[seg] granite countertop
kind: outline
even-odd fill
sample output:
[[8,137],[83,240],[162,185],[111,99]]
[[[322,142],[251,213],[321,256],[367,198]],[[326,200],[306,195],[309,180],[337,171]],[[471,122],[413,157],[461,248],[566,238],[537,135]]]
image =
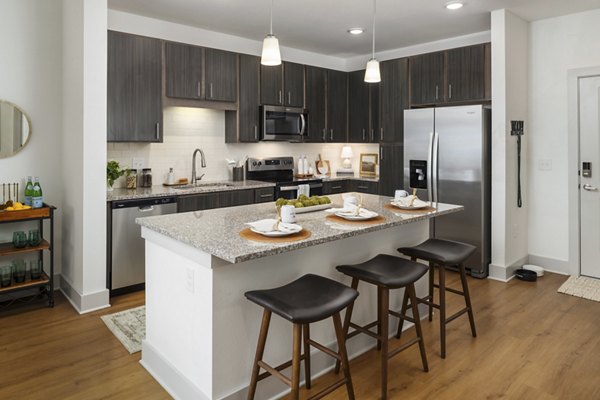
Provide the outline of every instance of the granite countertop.
[[363,181],[374,182],[379,182],[379,176],[371,177],[362,176],[358,175],[359,176],[345,175],[333,175],[322,179],[325,182],[330,181],[351,180]]
[[[428,219],[441,215],[462,211],[465,207],[439,203],[438,211],[419,213],[396,212],[383,206],[390,201],[390,197],[363,194],[362,198],[365,208],[376,212],[385,217],[385,222],[369,225],[352,225],[337,223],[325,218],[329,214],[324,211],[297,214],[297,223],[312,233],[308,239],[290,243],[262,243],[245,240],[238,233],[246,227],[245,223],[267,218],[275,218],[274,202],[162,216],[139,218],[135,221],[140,225],[222,259],[231,263],[237,263],[295,250],[414,222]],[[342,206],[342,195],[331,195],[330,197],[334,206]]]
[[201,181],[198,187],[177,189],[173,187],[169,187],[161,185],[153,186],[149,188],[141,188],[133,189],[117,188],[112,191],[107,191],[107,201],[113,201],[139,199],[158,197],[173,196],[202,193],[232,191],[237,190],[275,187],[275,183],[248,180],[242,181]]

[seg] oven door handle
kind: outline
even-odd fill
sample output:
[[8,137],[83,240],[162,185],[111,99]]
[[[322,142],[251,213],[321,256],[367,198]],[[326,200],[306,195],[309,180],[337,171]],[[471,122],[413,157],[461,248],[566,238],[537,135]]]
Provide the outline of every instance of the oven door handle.
[[323,184],[322,183],[319,183],[315,184],[309,184],[309,187],[312,188],[319,188],[323,187]]
[[279,189],[279,191],[283,192],[286,191],[292,191],[297,190],[300,188],[297,186],[281,186]]

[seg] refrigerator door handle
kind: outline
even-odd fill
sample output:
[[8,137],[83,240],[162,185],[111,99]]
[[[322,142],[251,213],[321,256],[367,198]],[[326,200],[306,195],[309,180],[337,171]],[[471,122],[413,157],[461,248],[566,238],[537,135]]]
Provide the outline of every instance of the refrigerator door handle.
[[427,171],[427,184],[428,198],[430,203],[432,203],[434,198],[433,195],[433,180],[432,169],[433,171],[432,164],[432,157],[434,141],[434,133],[430,132],[429,144],[428,148]]
[[432,174],[433,200],[436,204],[437,209],[438,197],[438,163],[439,141],[439,133],[434,131],[433,138],[433,144],[432,155],[433,161],[432,170]]

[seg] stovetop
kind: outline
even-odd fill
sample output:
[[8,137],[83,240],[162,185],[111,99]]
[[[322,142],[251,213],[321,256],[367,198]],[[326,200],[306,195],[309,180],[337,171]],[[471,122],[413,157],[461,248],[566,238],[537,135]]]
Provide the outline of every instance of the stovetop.
[[279,184],[289,184],[293,183],[306,184],[316,182],[322,182],[322,180],[317,178],[294,178],[294,157],[271,157],[269,158],[248,158],[246,165],[247,171],[246,175],[247,179],[271,182]]

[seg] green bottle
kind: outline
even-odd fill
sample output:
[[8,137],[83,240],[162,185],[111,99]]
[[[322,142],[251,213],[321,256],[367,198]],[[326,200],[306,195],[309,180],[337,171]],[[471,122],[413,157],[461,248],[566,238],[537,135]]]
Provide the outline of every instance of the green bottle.
[[26,183],[24,194],[24,201],[25,205],[32,206],[33,189],[32,178],[31,176],[28,176],[27,185]]
[[33,186],[32,203],[32,207],[35,208],[42,208],[43,204],[42,189],[39,183],[39,178],[35,176],[35,182]]

